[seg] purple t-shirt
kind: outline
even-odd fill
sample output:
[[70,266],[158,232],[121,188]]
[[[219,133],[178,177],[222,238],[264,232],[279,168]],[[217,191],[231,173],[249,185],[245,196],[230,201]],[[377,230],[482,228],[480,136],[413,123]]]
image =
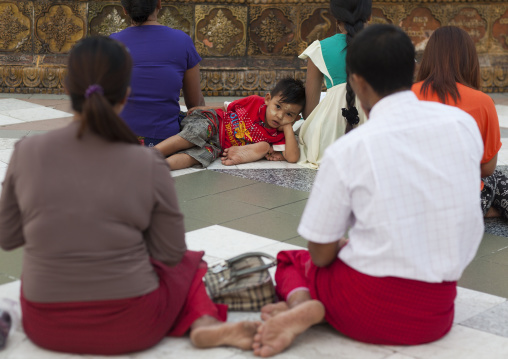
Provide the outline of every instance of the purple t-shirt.
[[131,84],[132,90],[131,94],[121,116],[135,133],[140,136],[158,139],[164,139],[179,133],[178,115],[180,110],[179,97],[183,84],[183,78],[185,71],[197,65],[201,60],[190,37],[182,31],[159,25],[146,25],[142,26],[130,27],[110,36],[123,43],[130,51],[133,61],[133,67]]

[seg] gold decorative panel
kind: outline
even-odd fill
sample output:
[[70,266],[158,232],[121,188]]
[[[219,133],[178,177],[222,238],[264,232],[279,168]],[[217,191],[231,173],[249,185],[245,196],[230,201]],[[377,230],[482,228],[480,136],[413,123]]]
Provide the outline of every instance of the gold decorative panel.
[[21,85],[22,81],[23,72],[23,68],[18,66],[4,66],[3,69],[3,81],[6,87],[15,88],[19,87]]
[[248,52],[249,55],[281,55],[286,56],[293,55],[297,55],[297,42],[295,38],[297,29],[297,11],[296,7],[286,6],[271,7],[261,6],[253,6],[250,8],[251,16],[250,28],[249,30],[250,40]]
[[31,16],[33,9],[32,3],[22,1],[20,2],[0,2],[0,51],[15,51],[20,52],[32,50],[31,29]]
[[60,54],[68,53],[75,43],[84,37],[86,33],[86,24],[85,20],[87,13],[87,4],[83,3],[66,3],[42,2],[35,5],[35,32],[36,36],[35,43],[35,47],[36,53],[41,54],[47,53]]
[[390,20],[384,12],[382,8],[376,7],[373,6],[370,24],[392,24],[392,20]]
[[337,33],[336,20],[333,16],[328,8],[306,6],[300,9],[300,18],[298,22],[301,26],[299,32],[302,43],[299,50],[303,51],[308,45],[317,40],[322,40]]
[[184,31],[186,33],[192,38],[194,39],[194,25],[193,21],[194,17],[194,8],[190,5],[173,5],[169,6],[163,5],[158,17],[160,23],[172,28]]
[[401,28],[407,33],[413,42],[417,51],[424,49],[428,39],[434,30],[440,27],[440,23],[431,12],[430,9],[420,7],[412,10],[409,14],[400,24]]
[[[320,40],[336,33],[336,22],[329,9],[329,0],[163,0],[159,18],[161,24],[184,31],[192,38],[203,60],[201,64],[201,85],[205,95],[245,96],[252,94],[263,94],[272,87],[280,77],[291,76],[305,80],[307,63],[296,57],[316,39]],[[61,93],[66,72],[67,54],[77,41],[88,35],[108,35],[130,26],[130,18],[124,14],[120,0],[0,0],[0,92],[37,93]],[[440,26],[454,25],[465,29],[474,40],[481,59],[482,89],[489,92],[508,91],[508,0],[373,0],[372,23],[390,23],[402,27],[412,38],[420,57],[432,32]]]
[[118,32],[128,27],[131,22],[129,17],[124,13],[123,8],[118,2],[93,2],[89,4],[88,12],[89,26],[89,31],[90,35],[96,35],[109,36],[110,34]]
[[195,10],[196,26],[195,33],[196,39],[195,44],[199,54],[202,56],[244,56],[246,47],[246,38],[247,8],[235,6],[225,7],[220,7],[209,5],[197,5]]
[[494,40],[494,48],[501,50],[508,51],[508,7],[501,16],[494,21],[492,31],[493,36]]

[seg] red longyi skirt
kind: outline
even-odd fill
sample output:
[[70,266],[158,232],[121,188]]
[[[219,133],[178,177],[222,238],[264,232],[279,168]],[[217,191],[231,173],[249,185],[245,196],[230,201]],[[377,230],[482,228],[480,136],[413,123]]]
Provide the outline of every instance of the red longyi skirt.
[[277,292],[281,299],[286,300],[287,296],[296,288],[305,287],[309,289],[312,298],[320,301],[324,304],[326,311],[325,319],[338,331],[356,340],[374,344],[397,345],[414,345],[434,341],[444,336],[452,327],[454,312],[454,302],[456,295],[456,282],[430,283],[393,277],[375,277],[360,273],[347,265],[339,259],[329,266],[322,268],[317,267],[313,264],[308,251],[304,250],[278,252],[277,259],[278,263],[275,278],[277,285]]
[[21,303],[25,333],[34,343],[44,348],[62,352],[86,354],[113,355],[143,350],[153,346],[166,336],[183,336],[195,320],[204,315],[208,315],[225,322],[227,315],[227,306],[214,304],[207,295],[202,279],[207,269],[206,263],[201,260],[203,252],[187,251],[181,262],[173,268],[152,259],[152,264],[159,277],[159,288],[154,291],[140,297],[116,300],[58,303],[41,303],[31,302],[25,299],[21,290]]

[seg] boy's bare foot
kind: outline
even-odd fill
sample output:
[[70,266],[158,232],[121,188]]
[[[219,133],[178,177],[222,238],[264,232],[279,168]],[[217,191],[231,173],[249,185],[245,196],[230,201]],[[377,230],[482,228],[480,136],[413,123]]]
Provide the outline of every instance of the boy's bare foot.
[[280,302],[266,305],[261,308],[261,319],[265,321],[279,314],[288,310],[289,310],[289,306],[288,306],[287,302],[283,301],[284,302]]
[[225,149],[221,158],[222,164],[227,166],[241,164],[245,163],[254,162],[260,159],[264,156],[264,152],[261,156],[256,150],[255,145],[247,145],[245,146],[233,146]]
[[271,153],[270,153],[265,156],[265,160],[266,159],[270,161],[284,161],[286,160],[282,153],[283,152],[276,151]]
[[286,311],[282,312],[260,325],[254,338],[254,342],[252,347],[256,356],[267,357],[272,356],[281,352],[291,345],[295,338],[313,325],[317,324],[323,320],[325,313],[325,309],[322,303],[316,300],[309,300]]
[[207,326],[201,326],[191,330],[190,337],[192,343],[198,348],[208,348],[220,346],[231,346],[246,350],[252,349],[253,342],[253,338],[260,324],[259,322],[254,322],[242,321],[244,322],[230,323],[224,323]]

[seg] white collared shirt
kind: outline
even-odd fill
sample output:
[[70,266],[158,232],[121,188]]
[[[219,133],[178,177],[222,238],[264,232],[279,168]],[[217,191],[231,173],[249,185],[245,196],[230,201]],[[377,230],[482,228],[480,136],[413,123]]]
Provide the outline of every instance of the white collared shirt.
[[411,91],[402,91],[381,99],[371,110],[369,121],[334,143],[327,150],[297,231],[307,240],[318,243],[331,243],[344,236],[349,229],[350,243],[340,251],[339,258],[357,271],[374,276],[392,276],[429,282],[456,281],[475,254],[484,231],[480,202],[480,162],[484,151],[481,135],[473,118],[457,108],[433,102],[419,101]]

